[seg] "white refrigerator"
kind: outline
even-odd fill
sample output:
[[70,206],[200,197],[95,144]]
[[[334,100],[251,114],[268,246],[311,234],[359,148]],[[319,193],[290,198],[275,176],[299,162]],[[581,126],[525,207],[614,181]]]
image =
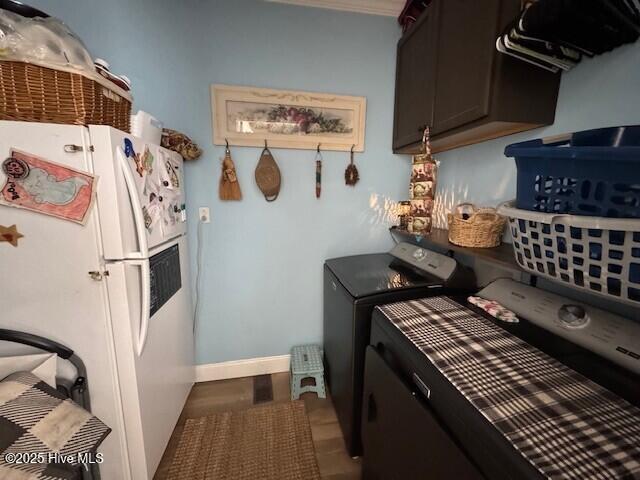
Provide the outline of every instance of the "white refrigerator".
[[[0,226],[14,226],[22,236],[15,247],[6,242],[0,243],[0,327],[30,332],[59,342],[73,349],[86,365],[92,412],[113,429],[100,448],[105,460],[100,466],[101,478],[111,480],[152,479],[194,380],[193,314],[191,301],[184,191],[183,161],[180,155],[106,126],[80,126],[0,121],[0,164],[14,151],[20,151],[97,176],[95,203],[91,207],[84,225],[29,210],[0,205]],[[143,169],[132,152],[142,155],[148,148]],[[0,170],[0,189],[5,184],[7,174]]]

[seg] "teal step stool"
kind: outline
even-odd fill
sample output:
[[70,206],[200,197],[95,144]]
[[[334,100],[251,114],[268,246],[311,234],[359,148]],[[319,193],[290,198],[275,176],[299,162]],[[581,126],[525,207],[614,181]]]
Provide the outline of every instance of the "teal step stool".
[[[298,346],[294,346],[291,351],[291,364],[290,368],[291,386],[291,396],[292,400],[298,399],[302,393],[309,392],[316,392],[319,398],[326,398],[324,378],[323,355],[320,346],[316,345],[302,345]],[[315,385],[302,386],[303,379],[311,377],[315,379]]]

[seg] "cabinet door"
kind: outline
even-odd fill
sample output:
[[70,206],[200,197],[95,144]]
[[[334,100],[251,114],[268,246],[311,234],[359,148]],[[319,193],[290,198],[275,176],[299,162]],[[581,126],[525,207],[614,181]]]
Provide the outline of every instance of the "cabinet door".
[[373,347],[368,346],[366,355],[363,403],[362,431],[364,455],[363,462],[363,479],[368,480],[457,479],[474,480],[483,478],[473,465],[441,426],[426,402],[404,384]]
[[433,123],[433,110],[435,90],[435,79],[437,56],[437,33],[438,2],[433,2],[423,13],[420,18],[398,43],[397,55],[394,130],[394,138],[393,145],[395,149],[420,141],[425,127]]
[[500,0],[435,0],[440,9],[439,22],[438,56],[433,127],[433,134],[441,133],[489,115],[492,73],[495,54],[495,41],[499,33],[498,28]]

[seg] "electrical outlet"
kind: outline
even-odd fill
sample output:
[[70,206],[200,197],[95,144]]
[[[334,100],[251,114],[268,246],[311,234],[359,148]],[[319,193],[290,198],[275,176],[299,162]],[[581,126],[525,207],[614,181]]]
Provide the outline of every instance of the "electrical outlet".
[[199,220],[203,223],[210,223],[210,211],[209,207],[200,207],[199,210]]

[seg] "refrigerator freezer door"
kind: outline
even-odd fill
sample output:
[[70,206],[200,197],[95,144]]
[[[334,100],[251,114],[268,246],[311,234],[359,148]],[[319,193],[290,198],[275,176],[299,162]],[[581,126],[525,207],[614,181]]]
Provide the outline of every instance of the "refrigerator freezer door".
[[[134,480],[152,478],[176,424],[194,380],[193,332],[191,300],[189,293],[189,274],[187,242],[185,235],[169,242],[163,252],[178,245],[180,257],[180,274],[181,286],[148,320],[148,329],[143,350],[138,354],[144,320],[149,306],[142,303],[147,282],[143,277],[148,274],[148,260],[112,262],[108,266],[109,274],[107,280],[120,378],[131,465]],[[156,283],[161,283],[161,279],[156,279]]]
[[[92,412],[113,429],[99,448],[106,460],[100,467],[103,479],[128,479],[124,425],[115,367],[115,347],[111,333],[105,281],[93,279],[89,272],[104,271],[100,258],[100,239],[97,210],[94,204],[84,226],[57,218],[25,210],[0,205],[0,224],[7,226],[15,224],[24,237],[19,239],[17,248],[5,243],[0,243],[0,311],[0,327],[29,332],[61,343],[74,350],[86,365]],[[1,121],[0,126],[0,161],[7,157],[12,147],[82,171],[91,171],[87,129],[79,126]],[[0,348],[0,356],[11,346],[3,343]],[[0,170],[0,184],[4,184],[5,176]],[[79,148],[66,148],[73,153],[65,152],[66,145],[74,145]]]
[[89,130],[94,150],[94,162],[96,171],[101,178],[97,200],[99,206],[105,259],[110,260],[135,259],[148,258],[150,250],[167,242],[186,231],[186,224],[183,220],[182,210],[184,206],[182,163],[179,155],[107,126],[90,126]]

